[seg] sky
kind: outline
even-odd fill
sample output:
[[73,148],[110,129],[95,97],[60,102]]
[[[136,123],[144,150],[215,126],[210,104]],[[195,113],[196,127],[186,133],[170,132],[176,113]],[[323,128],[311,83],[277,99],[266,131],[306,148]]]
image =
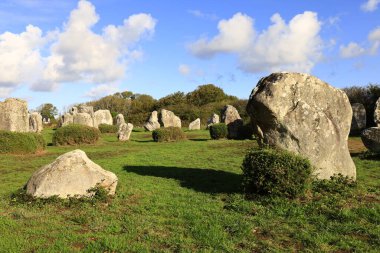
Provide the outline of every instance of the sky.
[[0,101],[10,96],[28,100],[29,108],[33,109],[44,103],[53,103],[61,112],[73,104],[89,101],[120,91],[149,94],[157,99],[177,91],[190,92],[200,85],[211,83],[223,88],[225,92],[246,100],[260,78],[273,72],[286,71],[310,73],[338,88],[356,85],[361,86],[371,83],[380,83],[380,0],[276,0],[127,0],[1,0],[0,5]]

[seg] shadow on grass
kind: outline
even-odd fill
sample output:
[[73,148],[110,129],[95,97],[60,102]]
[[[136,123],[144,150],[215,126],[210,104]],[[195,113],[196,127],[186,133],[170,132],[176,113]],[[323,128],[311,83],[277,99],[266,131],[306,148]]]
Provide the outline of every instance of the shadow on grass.
[[175,179],[179,181],[181,186],[187,188],[192,189],[198,192],[209,193],[237,193],[242,192],[241,185],[242,176],[234,173],[210,169],[188,168],[158,166],[124,166],[125,171],[144,176],[152,176],[171,179]]

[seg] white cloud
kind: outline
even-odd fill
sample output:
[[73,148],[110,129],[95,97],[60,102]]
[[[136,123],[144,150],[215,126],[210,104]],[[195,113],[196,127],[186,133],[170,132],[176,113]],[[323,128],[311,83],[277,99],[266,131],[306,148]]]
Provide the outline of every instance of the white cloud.
[[356,43],[352,42],[350,42],[347,46],[343,46],[343,44],[340,48],[340,54],[342,58],[352,58],[360,56],[365,54],[366,52],[366,50],[362,47]]
[[10,94],[13,90],[13,88],[5,87],[0,87],[0,98],[4,98],[9,97]]
[[190,45],[190,50],[195,56],[202,57],[211,57],[219,53],[235,53],[238,57],[239,63],[239,67],[246,72],[283,71],[283,70],[309,72],[321,56],[322,45],[322,41],[319,35],[321,27],[321,23],[314,12],[305,12],[292,18],[287,24],[279,14],[275,14],[271,17],[272,25],[265,30],[260,32],[255,30],[253,26],[253,19],[246,15],[239,13],[235,14],[231,19],[220,21],[218,27],[220,33],[210,40],[203,38]]
[[380,0],[368,0],[368,1],[364,3],[361,5],[361,9],[366,12],[370,12],[375,11],[380,3]]
[[178,68],[178,70],[180,73],[181,74],[185,76],[187,76],[191,73],[191,69],[188,65],[184,64],[180,64]]
[[[15,87],[22,83],[30,84],[32,90],[41,91],[50,91],[55,89],[60,83],[85,81],[100,84],[113,82],[123,77],[130,62],[141,57],[142,53],[139,48],[133,49],[141,39],[151,36],[154,32],[156,21],[151,15],[142,13],[130,16],[121,26],[109,25],[104,28],[102,33],[93,32],[93,26],[99,21],[99,17],[91,3],[85,0],[80,0],[76,9],[72,10],[70,15],[62,30],[48,31],[42,36],[43,32],[37,27],[29,25],[24,32],[19,34],[7,33],[0,34],[0,69],[5,70],[0,77],[0,87]],[[45,52],[42,57],[40,51]]]
[[113,94],[119,91],[119,89],[114,85],[107,84],[103,84],[92,88],[92,89],[85,94],[85,96],[94,99],[102,97]]
[[217,20],[218,18],[219,17],[215,14],[207,13],[205,13],[199,10],[188,10],[188,13],[196,17],[206,19],[213,20]]
[[377,53],[378,49],[380,46],[380,27],[377,27],[377,28],[370,32],[368,36],[368,40],[369,40],[371,44],[371,48],[369,49],[370,53],[371,54],[373,55]]

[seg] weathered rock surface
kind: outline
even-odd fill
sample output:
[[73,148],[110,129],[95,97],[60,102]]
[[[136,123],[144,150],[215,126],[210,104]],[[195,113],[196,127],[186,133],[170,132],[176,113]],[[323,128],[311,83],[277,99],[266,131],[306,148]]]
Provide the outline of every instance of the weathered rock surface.
[[369,150],[376,153],[380,153],[380,127],[370,127],[372,128],[365,129],[361,134],[361,138],[363,143],[366,147]]
[[94,122],[93,119],[90,114],[86,113],[77,113],[72,115],[73,117],[73,124],[85,125],[86,126],[92,127],[94,126]]
[[236,108],[231,105],[226,105],[222,111],[222,123],[226,124],[228,128],[228,138],[233,139],[238,138],[239,136],[239,131],[243,125],[243,121],[240,116]]
[[94,113],[93,106],[81,105],[79,107],[78,105],[77,112],[80,113],[87,113],[91,115],[95,114]]
[[376,125],[377,123],[377,127],[380,127],[380,97],[379,97],[376,103],[374,113],[374,119]]
[[160,128],[160,124],[158,120],[158,115],[157,111],[153,111],[150,116],[147,122],[144,124],[144,128],[148,131],[152,131],[156,129]]
[[112,125],[113,123],[113,119],[111,114],[109,110],[99,110],[95,112],[93,116],[94,120],[93,121],[93,127],[98,128],[99,125],[101,124],[105,124]]
[[360,133],[360,131],[366,127],[366,112],[365,108],[362,104],[358,103],[351,104],[353,113],[352,116],[351,127],[350,132],[351,134],[355,134]]
[[118,114],[116,117],[116,125],[119,126],[124,123],[125,123],[125,120],[123,114]]
[[34,112],[29,115],[29,131],[31,132],[40,133],[43,129],[43,123],[41,114],[37,112]]
[[28,194],[40,198],[45,198],[53,196],[57,196],[61,198],[67,198],[68,196],[75,197],[91,196],[88,190],[97,186],[103,187],[108,190],[109,194],[113,195],[115,192],[118,180],[115,174],[105,170],[90,160],[84,152],[80,150],[75,150],[59,156],[53,163],[44,166],[34,173],[27,183],[26,188]]
[[18,132],[29,132],[29,121],[28,106],[26,101],[20,99],[10,98],[3,101],[5,102],[0,102],[0,130],[4,130]]
[[207,130],[211,125],[220,123],[220,120],[219,115],[218,115],[214,113],[213,113],[209,119],[208,118],[207,125]]
[[69,113],[65,113],[65,114],[61,116],[61,120],[60,125],[62,127],[67,125],[75,123],[74,122],[73,115]]
[[197,120],[192,121],[189,125],[189,130],[200,130],[201,125],[200,118],[195,119]]
[[133,129],[133,124],[129,123],[123,123],[119,125],[118,136],[119,141],[128,141],[130,137],[131,133]]
[[181,128],[181,121],[179,117],[177,116],[171,111],[164,109],[162,109],[161,112],[161,121],[164,127],[177,127]]
[[315,173],[319,179],[329,179],[332,175],[340,173],[345,176],[356,178],[356,168],[350,156],[347,142],[352,116],[352,109],[346,94],[315,77],[307,74],[293,73],[274,73],[261,79],[251,94],[247,107],[255,131],[260,143],[288,150],[299,154],[309,159],[316,169]]

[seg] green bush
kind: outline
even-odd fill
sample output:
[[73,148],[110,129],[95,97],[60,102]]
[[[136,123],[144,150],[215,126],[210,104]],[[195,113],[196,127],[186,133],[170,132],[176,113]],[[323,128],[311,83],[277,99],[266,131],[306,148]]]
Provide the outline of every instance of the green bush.
[[35,153],[44,150],[46,147],[46,143],[42,135],[34,133],[22,133],[16,132],[6,131],[0,130],[0,153],[11,153],[20,154]]
[[156,142],[165,142],[182,140],[186,139],[186,136],[182,129],[177,127],[170,127],[166,128],[162,128],[154,130],[152,133],[153,140]]
[[214,124],[209,127],[209,129],[210,135],[212,139],[217,139],[226,138],[228,134],[228,129],[226,124],[222,123],[217,123],[219,124]]
[[118,126],[115,125],[101,124],[98,127],[100,132],[103,133],[117,133],[118,131]]
[[248,124],[245,124],[240,127],[239,126],[238,135],[238,139],[242,140],[247,139],[253,139],[253,128],[251,124],[250,123],[246,123]]
[[96,142],[99,138],[100,136],[100,131],[97,129],[92,127],[81,125],[73,124],[71,124],[57,129],[53,136],[53,145],[59,146],[60,145],[69,145],[88,144],[92,144]]
[[284,197],[293,198],[303,194],[311,181],[312,168],[309,161],[295,154],[285,151],[270,149],[261,149],[259,150],[251,150],[246,155],[242,165],[243,175],[243,185],[245,193],[253,193],[263,195],[279,196]]

